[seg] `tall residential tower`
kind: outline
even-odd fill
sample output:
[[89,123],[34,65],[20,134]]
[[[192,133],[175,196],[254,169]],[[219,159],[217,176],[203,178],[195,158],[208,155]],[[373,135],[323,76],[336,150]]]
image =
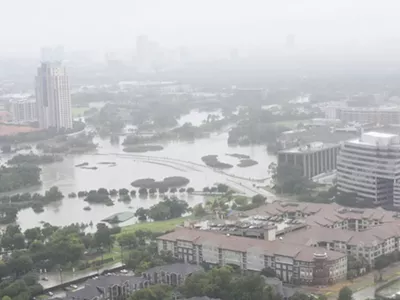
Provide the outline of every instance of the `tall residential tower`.
[[37,115],[40,128],[46,129],[52,127],[58,129],[64,128],[67,129],[72,128],[71,99],[68,78],[65,67],[62,66],[60,62],[43,62],[39,68],[36,78],[36,91]]

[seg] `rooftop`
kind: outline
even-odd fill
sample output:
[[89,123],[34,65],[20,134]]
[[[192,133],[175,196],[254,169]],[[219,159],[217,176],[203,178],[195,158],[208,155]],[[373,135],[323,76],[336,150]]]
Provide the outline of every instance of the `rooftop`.
[[373,132],[367,132],[362,134],[360,138],[354,139],[347,141],[347,143],[366,145],[377,146],[399,146],[400,144],[400,136],[396,134],[379,132],[371,131]]
[[154,267],[149,269],[144,272],[147,273],[151,273],[163,271],[167,273],[176,273],[180,274],[184,276],[187,275],[204,270],[201,266],[184,263],[177,263],[173,264]]
[[310,153],[320,151],[326,149],[337,147],[339,147],[339,144],[333,143],[326,143],[318,142],[314,142],[306,145],[289,149],[285,149],[278,152],[281,153]]
[[312,247],[302,244],[287,243],[281,240],[270,241],[258,239],[235,236],[225,235],[213,232],[182,228],[157,238],[161,240],[176,241],[187,241],[196,244],[209,244],[225,250],[240,252],[246,252],[253,250],[263,251],[265,255],[272,256],[276,255],[281,256],[291,257],[299,261],[312,262],[314,261],[314,255],[317,253],[326,253],[328,258],[328,259],[335,260],[347,256],[345,254],[316,247]]

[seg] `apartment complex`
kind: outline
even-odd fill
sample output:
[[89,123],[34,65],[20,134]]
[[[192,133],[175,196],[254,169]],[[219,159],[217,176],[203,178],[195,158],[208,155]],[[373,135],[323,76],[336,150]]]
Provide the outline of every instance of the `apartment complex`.
[[339,119],[344,122],[355,122],[363,124],[368,123],[383,124],[387,125],[392,124],[400,124],[400,109],[395,107],[335,107],[328,110],[325,117]]
[[181,228],[158,238],[158,251],[171,251],[176,258],[196,264],[205,263],[213,265],[236,265],[243,270],[260,271],[267,267],[272,268],[283,282],[288,282],[298,284],[315,284],[319,285],[333,283],[345,279],[347,275],[347,255],[343,253],[315,247],[311,247],[299,244],[290,244],[275,238],[275,227],[266,227],[265,240],[225,235],[215,232]]
[[130,295],[136,291],[149,286],[149,281],[145,278],[134,276],[112,275],[106,276],[101,276],[97,278],[90,279],[86,282],[84,287],[80,289],[74,291],[70,291],[66,293],[66,299],[71,300],[123,300],[128,299]]
[[10,108],[12,116],[12,121],[16,123],[23,123],[35,121],[37,120],[37,115],[36,111],[37,109],[36,100],[33,98],[26,98],[24,99],[16,99],[10,100]]
[[386,255],[396,251],[400,251],[400,226],[394,223],[377,226],[360,232],[314,226],[301,231],[288,233],[283,238],[286,242],[316,247],[322,247],[328,250],[343,252],[344,254],[351,255],[358,258],[364,258],[372,267],[376,258],[382,255]]
[[187,277],[194,273],[204,271],[202,267],[198,265],[194,265],[186,263],[176,263],[174,264],[154,267],[143,272],[142,276],[152,284],[165,284],[174,286],[178,286],[183,285]]
[[[297,220],[301,224],[309,226],[316,226],[334,229],[340,229],[352,231],[363,231],[380,225],[400,222],[399,213],[385,210],[379,207],[371,209],[350,208],[341,206],[335,203],[329,204],[297,202],[276,201],[249,211],[240,212],[242,218],[246,218],[254,216],[259,218],[262,217],[269,222],[274,222],[274,220],[282,220],[285,222],[289,220]],[[307,227],[305,226],[296,226],[296,228]],[[235,214],[231,215],[236,218]],[[281,234],[278,230],[277,234]]]
[[290,149],[282,150],[278,152],[278,165],[283,164],[287,164],[295,166],[299,166],[302,170],[303,176],[310,178],[323,173],[335,170],[337,161],[337,156],[340,149],[340,144],[327,144],[318,142],[314,142],[307,145]]
[[61,129],[62,128],[68,129],[73,127],[71,108],[71,100],[69,83],[66,69],[59,62],[55,63],[47,62],[42,64],[38,69],[38,72],[36,78],[36,92],[37,114],[40,128],[44,129],[51,128]]
[[362,133],[360,138],[355,139],[344,142],[338,157],[337,164],[337,187],[339,192],[356,193],[358,199],[372,202],[376,204],[392,203],[396,206],[400,206],[400,136],[392,134],[374,132]]

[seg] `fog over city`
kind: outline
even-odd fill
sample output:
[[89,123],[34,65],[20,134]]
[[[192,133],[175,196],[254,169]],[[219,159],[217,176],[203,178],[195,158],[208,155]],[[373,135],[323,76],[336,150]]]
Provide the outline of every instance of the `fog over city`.
[[113,0],[0,0],[0,300],[331,300],[400,299],[400,89],[400,2],[396,0],[279,0]]

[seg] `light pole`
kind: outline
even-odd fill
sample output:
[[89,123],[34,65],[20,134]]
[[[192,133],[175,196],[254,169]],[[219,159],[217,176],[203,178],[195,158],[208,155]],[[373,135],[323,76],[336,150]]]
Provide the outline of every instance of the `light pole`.
[[60,266],[59,270],[60,278],[60,282],[62,285],[63,281],[62,274],[62,269]]

